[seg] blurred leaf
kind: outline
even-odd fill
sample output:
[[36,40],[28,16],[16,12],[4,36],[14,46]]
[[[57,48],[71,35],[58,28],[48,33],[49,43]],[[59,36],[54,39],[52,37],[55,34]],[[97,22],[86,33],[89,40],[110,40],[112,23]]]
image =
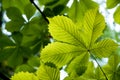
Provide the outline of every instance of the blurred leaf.
[[[8,22],[7,21],[6,28],[7,30],[11,32],[18,31],[20,30],[23,25],[25,20],[24,19],[22,16],[22,14],[18,8],[14,7],[11,7],[7,9],[7,16],[12,20]],[[12,13],[15,12],[15,14]]]
[[24,12],[24,8],[29,2],[30,4],[29,0],[2,0],[3,8],[6,9],[10,7],[15,7],[19,8],[22,13]]
[[44,2],[43,3],[44,6],[45,4],[45,8],[44,11],[43,11],[45,15],[49,17],[54,17],[52,16],[57,15],[61,13],[67,6],[66,6],[69,0],[44,0],[46,1],[42,0],[43,1],[39,0],[40,3]]
[[19,49],[20,48],[15,48],[11,54],[11,56],[9,56],[8,60],[8,64],[10,67],[14,67],[21,64],[23,62],[23,58],[21,54],[22,54]]
[[[6,13],[8,17],[12,20],[16,20],[15,21],[17,20],[18,21],[24,21],[23,16],[22,18],[22,14],[18,8],[14,7],[11,7],[7,8],[7,13]],[[14,13],[15,13],[15,14],[14,15]]]
[[41,66],[40,65],[40,58],[36,56],[32,57],[28,60],[27,64],[28,63],[30,66],[35,67]]
[[26,5],[24,9],[24,12],[28,19],[29,20],[34,14],[36,10],[36,8],[30,3]]
[[3,36],[0,36],[0,48],[2,48],[2,49],[7,46],[14,46],[15,45],[9,37],[5,35],[1,35]]
[[[92,0],[80,0],[79,2],[78,0],[74,0],[74,1],[70,9],[69,9],[68,15],[76,24],[77,22],[80,23],[80,21],[83,21],[83,16],[84,16],[86,11],[90,9],[93,9],[98,7],[98,4],[94,2]],[[79,22],[78,22],[79,21]]]
[[7,60],[11,55],[15,49],[15,46],[9,46],[5,47],[5,48],[0,50],[0,62],[4,61],[8,61]]
[[8,31],[12,32],[16,31],[20,31],[20,30],[23,25],[23,21],[18,21],[20,20],[16,21],[18,20],[14,21],[10,21],[6,23],[6,27],[5,27]]
[[15,71],[17,73],[23,71],[24,72],[28,71],[29,72],[34,72],[35,70],[35,69],[27,64],[23,64],[19,66],[18,66]]
[[60,0],[38,0],[41,5],[53,5],[55,3],[59,1]]
[[61,12],[62,12],[65,7],[65,5],[64,5],[58,4],[60,5],[55,6],[53,9],[54,14],[57,15]]
[[120,14],[119,16],[120,12],[120,7],[119,5],[114,13],[114,19],[116,23],[120,24]]
[[38,70],[37,73],[38,78],[41,80],[60,80],[60,74],[59,69],[51,67],[45,65],[41,65]]
[[13,32],[12,34],[12,38],[13,38],[16,44],[20,45],[22,40],[23,36],[20,32]]
[[108,9],[115,7],[119,2],[120,4],[120,0],[107,0],[106,4]]

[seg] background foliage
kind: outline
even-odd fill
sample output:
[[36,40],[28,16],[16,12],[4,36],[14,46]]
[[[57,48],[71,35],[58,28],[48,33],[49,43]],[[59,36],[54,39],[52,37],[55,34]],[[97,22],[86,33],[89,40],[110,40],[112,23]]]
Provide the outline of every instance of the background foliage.
[[[107,23],[106,19],[100,11],[100,4],[92,0],[73,0],[73,4],[69,5],[68,4],[71,0],[29,0],[0,0],[0,39],[0,80],[7,80],[11,78],[13,80],[26,80],[29,76],[29,80],[60,80],[60,70],[63,70],[69,75],[64,78],[64,80],[120,80],[120,65],[119,67],[120,59],[119,61],[120,55],[119,56],[120,51],[118,47],[120,39],[120,33],[111,28]],[[120,5],[119,7],[120,1],[118,0],[106,0],[106,11],[109,9],[116,8],[113,15],[114,20],[114,24],[120,24]],[[97,66],[94,64],[97,63]]]

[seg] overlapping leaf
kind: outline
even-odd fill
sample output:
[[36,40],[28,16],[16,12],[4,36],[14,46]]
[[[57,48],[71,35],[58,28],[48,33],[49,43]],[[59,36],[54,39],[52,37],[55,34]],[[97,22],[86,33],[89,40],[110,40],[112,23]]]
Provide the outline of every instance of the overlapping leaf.
[[40,80],[37,78],[38,77],[33,74],[34,73],[25,72],[20,72],[11,77],[11,80]]
[[68,15],[75,23],[79,24],[81,20],[82,21],[84,20],[82,20],[84,16],[86,11],[90,9],[94,9],[94,8],[98,7],[98,4],[94,2],[91,0],[83,0],[77,1],[79,0],[74,0],[74,1],[70,9],[69,10]]
[[116,80],[119,80],[120,78],[120,69],[119,62],[120,60],[118,55],[116,54],[114,54],[114,55],[110,57],[107,65],[103,66],[103,68],[105,72],[108,77],[109,80],[114,80],[112,79]]
[[50,67],[50,66],[45,65],[41,65],[38,70],[37,72],[37,76],[39,79],[40,80],[60,80],[60,74],[59,69]]

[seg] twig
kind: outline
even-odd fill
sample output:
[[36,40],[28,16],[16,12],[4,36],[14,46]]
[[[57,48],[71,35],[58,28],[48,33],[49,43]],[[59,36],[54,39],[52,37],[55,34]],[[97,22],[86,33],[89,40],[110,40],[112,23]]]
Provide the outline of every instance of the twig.
[[46,21],[48,24],[49,22],[45,15],[35,3],[34,0],[30,0],[30,1],[38,10]]
[[105,73],[100,65],[94,55],[90,53],[90,54],[94,59],[98,65],[104,76],[105,76],[106,80],[108,80],[108,79]]

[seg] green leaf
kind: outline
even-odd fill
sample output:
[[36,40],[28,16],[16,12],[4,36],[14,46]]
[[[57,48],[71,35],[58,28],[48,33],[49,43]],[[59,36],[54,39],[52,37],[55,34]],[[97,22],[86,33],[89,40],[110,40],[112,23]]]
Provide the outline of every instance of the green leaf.
[[105,27],[105,23],[104,18],[99,12],[98,14],[98,9],[93,9],[89,10],[88,12],[86,12],[83,23],[84,27],[84,29],[83,36],[87,36],[88,37],[83,37],[86,45],[88,48],[92,46],[95,42],[101,35]]
[[9,56],[8,60],[8,64],[9,66],[14,68],[15,66],[19,65],[23,62],[23,58],[21,54],[19,53],[17,52],[19,52],[19,48],[15,48],[11,54],[11,56]]
[[13,32],[12,35],[12,37],[15,42],[15,44],[20,45],[22,40],[23,36],[20,32]]
[[67,71],[69,75],[70,73],[70,76],[74,77],[82,75],[85,71],[87,67],[89,59],[89,54],[87,53],[82,53],[82,54],[78,56],[70,62],[69,66],[68,64]]
[[85,47],[83,43],[85,42],[82,40],[81,39],[81,35],[79,34],[81,34],[78,27],[76,26],[74,26],[76,25],[72,22],[73,21],[68,18],[63,16],[55,16],[55,17],[51,19],[50,17],[49,20],[50,23],[49,26],[49,31],[55,40],[65,43],[68,43],[69,44],[78,46],[79,45],[83,47]]
[[30,66],[34,67],[38,67],[40,64],[40,58],[36,56],[32,57],[28,60],[27,64],[28,63]]
[[13,68],[21,64],[22,64],[24,56],[26,58],[27,58],[31,56],[31,51],[28,47],[16,46],[14,47],[10,47],[6,48],[9,49],[11,54],[8,58],[7,60],[8,64],[8,66],[12,67]]
[[[20,21],[24,21],[24,19],[23,19],[21,11],[17,8],[15,7],[11,7],[7,8],[7,13],[6,13],[8,17],[12,20],[14,20],[17,21],[15,20]],[[14,11],[15,14],[13,14]]]
[[120,0],[107,0],[106,4],[108,9],[115,7],[119,2],[120,4]]
[[20,30],[23,25],[23,20],[22,22],[18,20],[19,21],[11,21],[7,22],[5,27],[8,31],[12,32],[16,31],[20,31]]
[[116,80],[119,80],[120,76],[119,78],[120,74],[119,68],[120,70],[119,66],[118,66],[120,61],[119,56],[118,54],[115,54],[110,57],[107,65],[103,66],[103,68],[105,72],[109,79],[110,80],[114,80],[112,79]]
[[34,72],[35,70],[35,69],[27,64],[23,64],[19,66],[18,66],[15,71],[17,73],[22,71],[26,72],[26,71],[30,72]]
[[120,24],[120,15],[119,17],[120,11],[120,7],[119,5],[114,13],[114,19],[116,23]]
[[11,77],[11,80],[40,80],[36,77],[38,76],[36,76],[32,73],[26,72],[20,72],[16,74],[13,74],[15,75]]
[[60,80],[60,74],[59,69],[50,67],[45,65],[41,65],[38,70],[37,73],[38,78],[41,80]]
[[2,0],[3,8],[6,9],[10,7],[15,7],[19,8],[22,13],[25,11],[23,11],[25,6],[29,3],[31,2],[28,0],[23,1],[25,0],[18,0],[20,1],[16,0]]
[[68,15],[74,22],[79,24],[81,21],[84,21],[82,20],[84,16],[86,11],[90,9],[93,9],[98,7],[98,4],[94,2],[91,0],[83,0],[77,1],[79,0],[74,0],[74,1],[70,9],[69,10]]
[[116,50],[118,46],[118,44],[116,44],[113,40],[109,39],[104,39],[106,40],[103,40],[99,42],[92,46],[94,47],[91,48],[91,52],[97,56],[98,57],[109,57],[112,53],[112,52]]
[[26,5],[24,9],[24,12],[28,19],[29,20],[34,14],[36,10],[36,8],[30,3]]
[[94,79],[93,80],[95,79],[94,72],[94,68],[95,70],[93,62],[89,62],[88,65],[87,69],[83,75],[79,77],[80,79],[81,80],[81,79],[86,80],[84,79],[89,80],[90,78],[90,80]]
[[59,67],[61,67],[69,62],[72,58],[80,53],[80,51],[81,51],[83,50],[79,47],[68,44],[57,42],[53,42],[55,43],[50,44],[43,49],[41,53],[41,60],[45,62],[52,62],[58,66]]
[[[6,28],[7,30],[11,32],[18,31],[20,30],[23,25],[25,20],[24,19],[22,16],[22,14],[18,8],[14,7],[11,7],[7,9],[7,16],[12,20],[8,22],[7,21]],[[15,12],[15,14],[12,13]]]

